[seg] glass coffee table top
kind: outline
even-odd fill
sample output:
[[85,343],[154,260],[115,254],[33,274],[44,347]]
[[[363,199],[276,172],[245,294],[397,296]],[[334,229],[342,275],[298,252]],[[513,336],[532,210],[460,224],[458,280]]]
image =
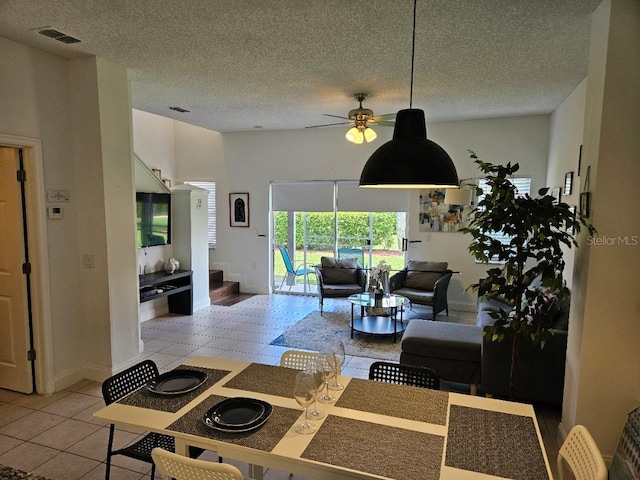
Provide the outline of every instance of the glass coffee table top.
[[352,304],[364,307],[400,308],[409,303],[409,299],[400,295],[392,294],[386,296],[382,296],[380,303],[376,303],[376,299],[374,295],[369,293],[361,293],[357,294],[353,294],[347,298]]

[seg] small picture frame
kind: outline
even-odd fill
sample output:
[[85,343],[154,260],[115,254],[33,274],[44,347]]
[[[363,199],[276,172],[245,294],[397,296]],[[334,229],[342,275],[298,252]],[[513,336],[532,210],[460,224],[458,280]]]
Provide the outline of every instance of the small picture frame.
[[564,186],[563,195],[567,196],[572,194],[573,180],[573,172],[567,172],[565,175],[565,179]]
[[579,148],[579,156],[578,161],[577,176],[580,177],[581,175],[581,167],[582,159],[583,145],[581,144]]
[[172,184],[171,180],[166,178],[163,178],[162,181],[168,188],[171,188]]
[[229,204],[230,226],[233,227],[250,227],[249,193],[244,192],[242,193],[229,193]]
[[157,168],[151,168],[152,172],[160,179],[162,179],[162,176],[161,169]]
[[588,218],[590,214],[590,192],[582,192],[580,195],[580,212],[583,216]]

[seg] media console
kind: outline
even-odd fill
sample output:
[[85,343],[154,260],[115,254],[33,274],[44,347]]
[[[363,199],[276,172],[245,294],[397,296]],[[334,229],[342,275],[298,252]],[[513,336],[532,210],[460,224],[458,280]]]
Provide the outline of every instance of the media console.
[[179,270],[171,274],[164,272],[156,272],[139,276],[140,291],[140,303],[146,302],[157,298],[168,297],[168,302],[169,312],[178,314],[191,315],[193,311],[192,270]]

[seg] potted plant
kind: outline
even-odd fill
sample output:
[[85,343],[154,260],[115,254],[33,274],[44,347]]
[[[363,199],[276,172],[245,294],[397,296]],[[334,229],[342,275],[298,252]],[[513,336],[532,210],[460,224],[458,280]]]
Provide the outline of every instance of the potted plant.
[[[510,179],[519,169],[519,164],[495,165],[482,161],[471,151],[471,157],[486,177],[488,191],[477,190],[478,195],[485,193],[476,208],[468,226],[460,230],[474,238],[467,249],[475,259],[484,263],[494,262],[500,265],[487,270],[487,276],[471,286],[481,298],[495,298],[510,306],[510,310],[495,309],[490,312],[495,324],[484,328],[483,335],[489,337],[491,341],[502,341],[508,332],[511,342],[510,396],[514,400],[517,396],[517,378],[520,342],[528,341],[543,348],[553,326],[548,312],[569,293],[562,274],[565,266],[562,246],[577,246],[574,236],[584,227],[592,234],[596,231],[582,215],[564,203],[547,194],[548,188],[540,189],[538,197],[534,198],[529,195],[520,195]],[[503,235],[508,241],[499,241],[495,234]]]

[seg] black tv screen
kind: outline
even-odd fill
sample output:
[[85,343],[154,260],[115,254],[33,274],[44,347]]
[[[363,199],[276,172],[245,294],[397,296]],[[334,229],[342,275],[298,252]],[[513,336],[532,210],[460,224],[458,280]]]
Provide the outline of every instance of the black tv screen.
[[138,247],[147,247],[152,246],[167,245],[171,243],[171,194],[167,193],[146,193],[138,192],[136,195],[136,208],[137,226],[136,235]]

